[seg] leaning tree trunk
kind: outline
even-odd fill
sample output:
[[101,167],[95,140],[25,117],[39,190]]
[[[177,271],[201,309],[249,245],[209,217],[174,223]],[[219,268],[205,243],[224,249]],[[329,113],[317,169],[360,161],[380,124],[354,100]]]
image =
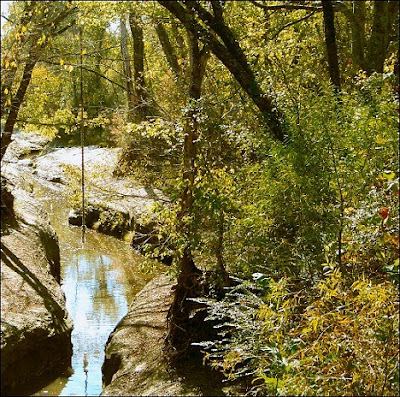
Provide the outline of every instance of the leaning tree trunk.
[[178,226],[185,242],[179,262],[179,272],[177,284],[175,288],[174,300],[168,316],[168,329],[167,342],[178,357],[185,352],[190,345],[192,335],[189,324],[189,316],[191,308],[191,302],[186,298],[192,298],[199,295],[199,275],[201,271],[195,266],[191,248],[193,229],[187,219],[193,215],[194,193],[194,185],[196,173],[196,142],[198,138],[197,103],[201,96],[201,87],[208,55],[205,51],[200,51],[196,37],[189,32],[190,65],[189,111],[186,116],[184,127],[183,172],[182,176],[184,188],[181,195],[180,204],[180,211],[178,215]]
[[23,75],[17,92],[11,103],[11,107],[5,124],[1,139],[1,161],[11,141],[11,137],[18,115],[20,108],[25,96],[28,87],[31,79],[34,67],[37,62],[37,57],[32,57],[25,65]]
[[339,92],[341,88],[340,78],[340,74],[338,58],[338,54],[336,42],[336,38],[334,20],[334,13],[331,0],[323,0],[322,2],[324,23],[325,35],[325,39],[327,50],[327,54],[329,69],[329,73],[331,81],[335,88],[335,92]]
[[263,91],[253,71],[250,67],[246,56],[240,46],[236,37],[224,20],[220,8],[219,2],[212,3],[214,9],[215,15],[210,14],[198,1],[183,2],[177,1],[159,1],[159,3],[172,13],[185,27],[189,31],[198,35],[203,42],[207,44],[210,49],[219,60],[223,63],[260,111],[264,123],[271,133],[274,138],[280,141],[285,141],[285,130],[283,116],[277,108],[272,98],[267,93]]
[[168,34],[164,26],[161,22],[157,22],[155,27],[157,35],[169,66],[175,77],[176,81],[180,80],[181,75],[181,71],[179,63],[177,57],[169,39]]

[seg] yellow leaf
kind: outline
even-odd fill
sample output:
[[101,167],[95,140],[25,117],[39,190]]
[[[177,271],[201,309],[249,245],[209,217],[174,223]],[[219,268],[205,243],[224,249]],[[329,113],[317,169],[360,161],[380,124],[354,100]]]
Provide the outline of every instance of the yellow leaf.
[[375,140],[378,145],[383,144],[387,142],[388,141],[379,135],[377,135]]
[[62,59],[60,59],[60,64],[61,66],[64,65],[64,60]]
[[314,332],[317,330],[318,326],[318,319],[313,319],[310,324],[311,325]]
[[6,95],[7,95],[9,91],[7,90],[9,89],[5,88],[4,93]]
[[84,55],[88,52],[87,51],[83,49],[81,52],[82,55]]

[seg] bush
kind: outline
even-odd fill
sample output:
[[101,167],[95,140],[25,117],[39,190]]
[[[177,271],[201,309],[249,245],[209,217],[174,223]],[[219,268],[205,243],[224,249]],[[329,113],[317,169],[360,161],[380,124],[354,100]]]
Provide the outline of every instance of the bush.
[[[222,302],[209,300],[209,320],[219,320],[220,340],[202,344],[206,352],[206,360],[221,370],[232,380],[249,375],[253,380],[253,387],[248,394],[275,395],[395,395],[399,392],[398,342],[399,334],[399,304],[397,290],[391,282],[376,283],[366,277],[361,277],[349,285],[338,268],[330,267],[323,279],[310,291],[304,290],[294,292],[289,279],[285,278],[275,281],[255,273],[257,283],[244,282],[233,288]],[[260,291],[265,291],[265,296],[261,298]]]

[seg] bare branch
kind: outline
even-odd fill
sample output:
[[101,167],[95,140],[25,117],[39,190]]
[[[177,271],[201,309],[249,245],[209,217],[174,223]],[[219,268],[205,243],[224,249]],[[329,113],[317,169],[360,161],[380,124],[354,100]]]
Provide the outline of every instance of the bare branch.
[[318,11],[322,11],[322,6],[316,6],[300,4],[279,4],[269,5],[258,2],[255,0],[250,0],[250,2],[256,6],[265,10],[277,10],[281,9],[292,10],[303,10]]
[[[126,87],[114,81],[98,72],[89,68],[85,66],[82,66],[83,69],[87,71],[95,74],[100,77],[121,88],[125,91],[127,91]],[[55,62],[47,61],[49,60],[40,60],[40,62],[46,63],[48,64],[60,66],[60,64]],[[65,63],[65,65],[69,65],[77,67],[77,66],[81,66],[80,65]]]
[[299,19],[288,23],[284,25],[280,28],[278,30],[273,36],[271,39],[272,40],[273,40],[285,29],[310,17],[315,14],[316,11],[312,11],[312,12],[303,17]]

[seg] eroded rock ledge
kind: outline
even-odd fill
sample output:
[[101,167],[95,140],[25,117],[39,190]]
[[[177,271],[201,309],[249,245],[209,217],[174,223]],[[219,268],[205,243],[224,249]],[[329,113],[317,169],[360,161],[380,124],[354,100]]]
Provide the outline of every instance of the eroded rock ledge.
[[2,224],[1,253],[1,395],[27,395],[37,390],[45,380],[55,377],[69,366],[72,353],[71,335],[72,323],[66,310],[65,297],[60,285],[60,256],[57,236],[50,226],[47,216],[40,204],[26,191],[22,189],[23,181],[13,177],[19,173],[8,172],[8,178],[14,181],[8,187],[13,196],[15,217]]
[[110,336],[105,349],[105,360],[102,368],[104,388],[101,396],[107,396],[112,395],[116,396],[129,395],[152,396],[169,395],[203,395],[197,388],[188,386],[173,372],[163,356],[163,351],[167,314],[172,301],[172,282],[166,274],[152,280],[136,297],[130,308],[128,313],[120,322]]

